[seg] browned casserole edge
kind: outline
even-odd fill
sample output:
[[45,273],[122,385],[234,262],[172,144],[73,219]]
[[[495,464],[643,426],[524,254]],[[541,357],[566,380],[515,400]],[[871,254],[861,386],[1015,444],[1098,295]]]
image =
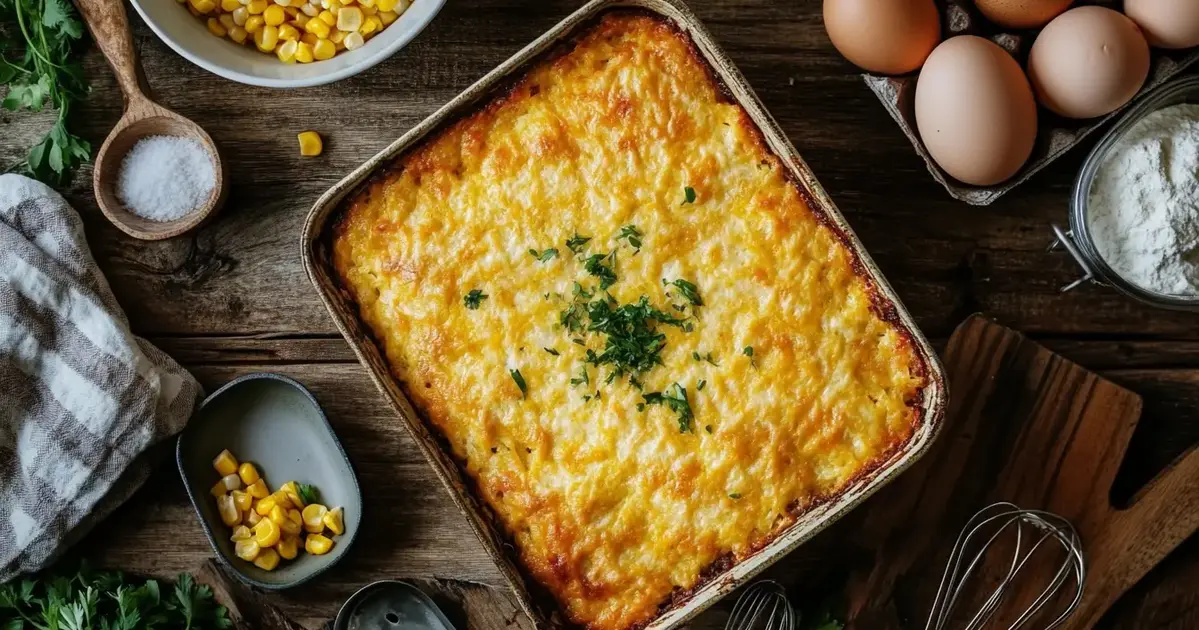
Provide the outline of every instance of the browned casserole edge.
[[[388,178],[402,169],[400,163],[405,157],[425,149],[450,128],[484,112],[497,108],[518,95],[529,79],[527,70],[553,61],[573,51],[581,40],[606,17],[615,14],[646,16],[684,40],[691,55],[702,67],[724,102],[741,110],[741,122],[762,152],[780,168],[814,216],[833,233],[850,254],[854,273],[866,283],[875,315],[896,329],[916,361],[911,367],[913,374],[922,380],[919,399],[906,402],[913,415],[912,431],[906,439],[898,441],[868,462],[836,492],[814,498],[802,509],[797,500],[787,507],[790,523],[754,544],[747,556],[752,556],[779,538],[805,514],[820,506],[837,500],[864,480],[870,478],[908,446],[924,422],[928,408],[931,371],[924,353],[900,315],[895,302],[883,295],[875,279],[863,262],[852,239],[842,227],[827,214],[806,187],[767,144],[762,131],[698,48],[691,36],[672,19],[651,10],[636,8],[610,8],[577,25],[573,32],[547,51],[530,59],[508,77],[480,95],[473,103],[432,129],[421,139],[372,173],[343,198],[327,219],[317,246],[327,254],[319,258],[334,272],[329,275],[341,296],[357,310],[358,304],[346,279],[331,261],[332,243],[342,232],[352,200],[379,180]],[[569,619],[555,597],[527,572],[514,543],[488,504],[480,498],[476,482],[453,452],[448,440],[417,406],[412,406],[441,451],[455,464],[461,482],[471,490],[473,504],[479,508],[497,540],[503,541],[503,552],[518,570],[535,604],[546,620]],[[678,588],[660,604],[655,616],[630,626],[626,630],[640,630],[667,612],[685,604],[706,586],[737,564],[732,552],[726,552],[706,567],[692,588]],[[391,367],[374,332],[359,319],[359,327],[375,346],[382,361],[388,364],[392,377],[407,396],[408,385]]]

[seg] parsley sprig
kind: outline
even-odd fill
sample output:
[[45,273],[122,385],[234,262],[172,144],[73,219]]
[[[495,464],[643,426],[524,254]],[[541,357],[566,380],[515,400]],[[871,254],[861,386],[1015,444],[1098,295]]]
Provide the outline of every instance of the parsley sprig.
[[693,423],[694,417],[687,395],[686,388],[675,382],[663,392],[654,392],[643,394],[643,403],[637,406],[642,411],[647,405],[661,405],[669,408],[678,414],[679,433],[694,433]]
[[0,106],[9,111],[28,110],[38,112],[49,106],[58,111],[55,122],[47,134],[29,150],[23,162],[12,167],[37,179],[54,184],[64,182],[78,165],[90,160],[91,148],[89,143],[68,130],[67,121],[74,103],[86,97],[89,88],[77,54],[83,27],[72,4],[67,0],[0,0],[0,85],[8,85],[8,91]]
[[175,628],[187,630],[221,630],[233,627],[226,609],[216,604],[210,587],[196,584],[190,575],[180,574],[172,591],[163,594],[159,581],[132,579],[118,572],[98,572],[84,566],[74,575],[50,574],[14,580],[0,586],[0,620],[4,629],[54,630],[140,630],[148,628]]
[[483,301],[487,299],[489,296],[479,289],[473,289],[464,296],[464,304],[468,309],[473,310],[479,309]]

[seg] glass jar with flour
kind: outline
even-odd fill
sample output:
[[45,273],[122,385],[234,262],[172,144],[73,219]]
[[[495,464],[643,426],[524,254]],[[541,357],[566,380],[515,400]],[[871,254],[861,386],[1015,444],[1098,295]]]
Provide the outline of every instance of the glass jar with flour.
[[1095,147],[1083,165],[1075,184],[1071,201],[1070,230],[1053,225],[1056,239],[1051,248],[1064,247],[1083,269],[1085,276],[1061,289],[1067,292],[1089,281],[1109,285],[1134,298],[1158,307],[1199,311],[1199,77],[1192,77],[1163,85],[1126,113]]

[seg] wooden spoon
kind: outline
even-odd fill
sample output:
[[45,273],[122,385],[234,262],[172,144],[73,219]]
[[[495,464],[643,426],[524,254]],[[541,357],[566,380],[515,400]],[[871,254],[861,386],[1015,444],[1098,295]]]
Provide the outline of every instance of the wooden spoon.
[[[93,182],[95,196],[104,215],[121,230],[134,237],[145,240],[159,240],[174,237],[197,227],[215,215],[224,202],[227,194],[226,175],[217,149],[211,137],[193,121],[154,102],[135,52],[124,3],[119,0],[75,0],[98,47],[113,69],[124,97],[124,113],[104,142],[96,156]],[[169,221],[154,221],[137,216],[124,207],[115,192],[121,165],[126,154],[140,139],[152,135],[165,135],[195,139],[202,144],[212,160],[215,174],[215,186],[209,198],[198,208],[178,219]]]

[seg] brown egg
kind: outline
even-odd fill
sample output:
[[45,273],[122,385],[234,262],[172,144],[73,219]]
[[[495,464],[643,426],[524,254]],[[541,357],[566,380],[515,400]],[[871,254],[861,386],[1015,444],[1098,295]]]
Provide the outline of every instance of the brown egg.
[[1179,49],[1199,46],[1199,3],[1194,0],[1124,0],[1124,13],[1140,27],[1150,45],[1160,48]]
[[987,19],[1002,26],[1020,29],[1037,28],[1047,23],[1068,8],[1074,0],[975,0],[975,4]]
[[929,56],[919,76],[915,98],[915,111],[917,126],[924,145],[938,165],[953,177],[965,183],[980,186],[994,185],[1008,179],[1017,172],[1030,156],[1037,135],[1037,108],[1030,86],[1018,63],[1005,51],[993,42],[976,36],[958,36],[945,41]]
[[933,0],[824,0],[823,14],[826,31],[837,50],[851,62],[870,72],[893,75],[908,73],[917,70],[940,41],[940,16]]
[[1068,11],[1052,21],[1039,34],[1029,54],[1028,74],[1040,102],[1049,109],[1065,117],[1080,119],[1098,117],[1115,110],[1133,98],[1148,76],[1150,60],[1148,44],[1138,28],[1129,18],[1113,10],[1096,6],[1083,6]]

